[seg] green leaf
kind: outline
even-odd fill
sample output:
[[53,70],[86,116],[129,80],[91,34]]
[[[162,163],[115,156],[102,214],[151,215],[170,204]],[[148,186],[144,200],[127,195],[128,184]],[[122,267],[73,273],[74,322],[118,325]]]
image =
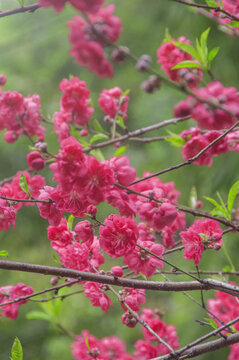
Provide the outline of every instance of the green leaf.
[[105,134],[101,133],[97,134],[96,134],[92,136],[90,140],[90,144],[91,144],[99,140],[105,139],[109,139],[108,138]]
[[193,186],[190,192],[189,201],[189,206],[194,209],[196,208],[197,200],[197,191],[195,186]]
[[21,7],[24,7],[24,4],[25,0],[17,0]]
[[180,147],[181,149],[182,145],[183,147],[186,141],[183,138],[176,134],[175,134],[172,132],[168,130],[167,131],[170,135],[170,137],[164,137],[164,140],[170,143],[174,146],[176,147]]
[[172,37],[169,32],[168,28],[166,28],[165,31],[163,42],[165,42],[166,43],[171,41]]
[[105,160],[104,156],[101,150],[99,149],[95,149],[91,151],[91,154],[98,159],[98,160],[103,161]]
[[118,115],[116,122],[120,127],[124,129],[125,128],[125,124],[123,119],[122,116]]
[[219,2],[220,8],[223,9],[224,9],[224,6],[222,0],[218,0]]
[[94,119],[93,122],[93,126],[95,130],[99,133],[106,133],[106,132],[101,125],[97,119]]
[[179,63],[170,69],[173,70],[183,68],[201,68],[201,65],[194,62],[195,61],[193,61],[187,60],[183,61]]
[[28,186],[26,178],[24,174],[21,174],[19,180],[19,185],[22,190],[29,196],[31,196],[29,190],[28,191]]
[[180,42],[173,42],[173,44],[182,50],[186,52],[192,56],[192,57],[196,59],[200,62],[201,62],[201,60],[200,56],[196,50],[197,49],[194,49],[192,45],[186,43]]
[[147,279],[147,277],[140,272],[139,273],[144,280],[146,281]]
[[77,130],[74,130],[76,129],[72,126],[70,126],[70,130],[72,135],[78,140],[79,140],[79,141],[84,148],[88,148],[89,146],[89,144],[86,139],[78,134]]
[[71,231],[72,231],[74,219],[74,216],[71,214],[68,218],[67,222],[68,226],[68,230]]
[[1,251],[0,252],[0,256],[3,256],[8,257],[8,252],[4,250],[3,250]]
[[127,146],[122,146],[120,147],[115,151],[114,156],[120,156],[127,150]]
[[228,265],[227,265],[223,267],[222,271],[225,272],[232,272],[232,268]]
[[210,65],[211,63],[218,53],[218,52],[220,48],[219,47],[215,47],[217,48],[214,48],[209,52],[208,57],[208,61]]
[[85,343],[87,348],[89,352],[91,351],[89,343],[89,340],[87,336],[85,339]]
[[207,238],[205,234],[203,233],[199,233],[198,235],[202,237],[206,242],[207,240]]
[[228,219],[228,213],[227,209],[226,209],[224,203],[222,207],[221,205],[217,203],[217,201],[209,197],[204,196],[204,198],[214,205],[215,207],[211,212],[212,215],[215,215],[223,217],[227,219]]
[[19,339],[16,337],[12,346],[11,353],[11,360],[23,360],[23,352],[21,344]]
[[59,259],[55,253],[52,253],[53,260],[58,264],[62,265]]
[[218,3],[216,1],[212,0],[205,0],[207,5],[211,7],[218,7]]
[[202,62],[205,67],[207,67],[208,63],[208,52],[207,41],[210,30],[210,27],[202,33],[200,38],[201,54]]
[[32,311],[30,312],[26,315],[27,320],[28,319],[37,319],[51,322],[52,320],[51,316],[48,314],[44,312],[40,311]]
[[126,96],[130,94],[131,90],[130,89],[126,89],[128,90],[125,90],[121,96]]
[[229,25],[233,27],[239,27],[239,21],[233,21],[226,24]]
[[210,318],[204,318],[204,320],[208,322],[211,326],[213,329],[217,329],[218,327],[216,321]]
[[30,145],[28,145],[29,152],[30,151],[38,151],[40,150]]
[[239,193],[239,181],[237,181],[237,182],[233,184],[229,191],[227,204],[228,210],[231,216],[233,207],[238,191]]
[[205,199],[214,205],[214,206],[222,208],[221,207],[217,202],[215,202],[217,201],[212,198],[204,196]]

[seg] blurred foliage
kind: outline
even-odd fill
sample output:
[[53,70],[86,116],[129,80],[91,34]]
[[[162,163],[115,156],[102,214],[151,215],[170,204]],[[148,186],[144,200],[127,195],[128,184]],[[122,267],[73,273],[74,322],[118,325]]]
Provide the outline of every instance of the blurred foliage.
[[[0,73],[7,74],[8,80],[5,88],[18,91],[25,95],[39,93],[41,97],[43,113],[50,119],[55,111],[59,111],[59,100],[61,95],[57,88],[61,79],[72,74],[86,80],[95,105],[101,89],[116,86],[131,90],[128,124],[129,129],[137,129],[172,117],[172,108],[184,95],[165,86],[153,95],[144,94],[140,88],[141,82],[148,78],[146,74],[138,74],[132,61],[116,66],[114,79],[100,79],[75,63],[73,58],[69,57],[68,31],[66,24],[75,12],[69,5],[62,13],[57,14],[51,9],[40,9],[31,14],[21,14],[0,19]],[[213,65],[212,72],[227,86],[238,86],[238,39],[227,35],[217,29],[216,24],[181,5],[169,1],[149,0],[116,0],[116,14],[122,18],[124,29],[119,43],[127,45],[136,56],[146,53],[153,57],[153,67],[160,72],[160,68],[156,61],[156,51],[163,39],[166,27],[174,38],[184,35],[193,42],[210,25],[209,48],[220,46],[220,51]],[[71,338],[61,334],[56,328],[45,321],[25,319],[27,313],[34,310],[39,310],[39,304],[32,301],[20,308],[18,320],[14,321],[2,317],[0,324],[0,341],[1,359],[9,359],[11,345],[16,335],[20,340],[24,351],[24,360],[72,360],[70,348]],[[62,325],[77,334],[86,328],[94,335],[100,338],[114,334],[127,341],[128,350],[132,352],[134,342],[142,336],[139,325],[133,330],[123,326],[120,319],[121,313],[120,305],[112,299],[114,306],[105,316],[100,308],[93,308],[88,300],[81,294],[64,300],[61,313]],[[39,217],[37,207],[29,207],[21,210],[18,215],[16,229],[0,233],[1,249],[8,251],[10,260],[55,265],[46,232],[47,222]],[[225,200],[229,189],[238,179],[235,171],[238,161],[238,153],[229,153],[214,159],[212,168],[191,166],[163,175],[162,181],[174,181],[177,189],[181,191],[180,203],[187,205],[189,192],[192,187],[196,187],[199,200],[205,195],[213,197],[218,189]],[[146,307],[158,308],[165,312],[165,320],[177,327],[181,345],[191,341],[208,330],[194,321],[208,316],[203,311],[182,294],[168,294],[151,292],[147,298]],[[136,167],[139,175],[146,171],[154,172],[181,161],[182,159],[178,149],[165,142],[158,142],[143,145],[131,142],[126,153],[131,158],[131,164]],[[19,139],[16,144],[8,145],[4,142],[1,133],[0,150],[0,159],[1,179],[13,175],[16,171],[27,167],[25,157],[28,151],[28,139]],[[33,286],[36,291],[50,286],[50,277],[30,274],[8,272],[1,270],[1,285],[23,282]],[[228,264],[222,252],[207,251],[203,256],[202,269],[219,269]],[[234,234],[228,234],[225,240],[233,261],[237,265],[238,246]],[[194,269],[193,265],[182,258],[181,254],[171,254],[170,260],[187,269]],[[228,349],[209,354],[199,357],[204,360],[225,359]],[[15,8],[19,3],[15,0],[0,0],[0,10]],[[51,153],[57,150],[57,140],[49,127],[48,142]],[[102,220],[112,210],[104,204],[99,206]],[[185,124],[169,127],[176,133],[180,133]],[[152,136],[167,135],[166,130],[157,130]],[[114,148],[105,149],[105,157],[113,155]],[[101,111],[97,110],[96,115],[100,122],[103,118]],[[214,296],[214,292],[205,293],[205,298]],[[203,201],[204,209],[211,209],[209,204]],[[193,294],[199,300],[201,294]],[[26,0],[25,5],[34,3]],[[188,217],[189,224],[194,220]],[[110,259],[107,266],[112,266]]]

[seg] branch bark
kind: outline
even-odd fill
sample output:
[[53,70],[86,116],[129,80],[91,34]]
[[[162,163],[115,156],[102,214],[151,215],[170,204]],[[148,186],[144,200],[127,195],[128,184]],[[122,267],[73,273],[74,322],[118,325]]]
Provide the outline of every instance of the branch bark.
[[71,278],[81,280],[91,281],[104,284],[141,289],[145,289],[157,291],[167,291],[165,292],[173,291],[177,292],[195,290],[208,290],[212,289],[221,291],[235,296],[239,296],[239,286],[237,286],[213,279],[200,279],[200,281],[168,282],[149,281],[129,279],[110,276],[93,273],[74,270],[70,269],[53,267],[47,266],[1,260],[0,263],[0,269],[7,270],[11,270],[49,275],[55,275],[55,276]]
[[32,13],[36,11],[36,10],[40,8],[41,7],[37,4],[32,4],[34,5],[26,6],[10,10],[2,11],[0,13],[0,18],[16,14],[29,12]]

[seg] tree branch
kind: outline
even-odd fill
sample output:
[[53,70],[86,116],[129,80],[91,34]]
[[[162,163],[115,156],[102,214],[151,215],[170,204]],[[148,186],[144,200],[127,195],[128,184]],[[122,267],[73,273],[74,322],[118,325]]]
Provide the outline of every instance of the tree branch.
[[36,10],[40,8],[41,7],[37,4],[32,4],[34,5],[26,6],[10,10],[2,11],[0,13],[0,18],[16,14],[29,12],[32,13],[36,11]]
[[234,285],[213,279],[200,279],[200,281],[182,282],[163,282],[151,281],[128,279],[104,275],[94,273],[62,268],[38,265],[26,263],[15,262],[4,260],[0,260],[0,269],[11,270],[34,273],[38,273],[46,275],[52,275],[77,279],[80,281],[84,280],[111,285],[141,289],[160,291],[173,291],[177,292],[181,291],[200,290],[208,290],[212,289],[221,291],[235,296],[239,296],[239,286]]

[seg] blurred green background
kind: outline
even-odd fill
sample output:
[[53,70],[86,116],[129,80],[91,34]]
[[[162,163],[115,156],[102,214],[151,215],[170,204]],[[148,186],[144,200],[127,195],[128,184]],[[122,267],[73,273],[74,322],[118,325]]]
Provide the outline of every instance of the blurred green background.
[[[0,19],[0,73],[7,74],[8,82],[4,89],[15,90],[27,95],[37,93],[41,96],[43,114],[51,119],[54,112],[59,110],[60,93],[58,87],[61,79],[72,74],[86,81],[95,105],[101,89],[119,86],[124,90],[131,89],[128,124],[130,130],[156,123],[172,117],[172,107],[185,96],[165,86],[152,95],[144,94],[140,88],[141,82],[148,78],[146,74],[138,73],[131,61],[115,66],[115,75],[113,79],[100,79],[75,63],[73,58],[69,56],[68,29],[66,24],[76,12],[68,5],[63,12],[57,14],[51,9],[41,9],[31,14],[21,14]],[[185,36],[193,42],[210,25],[209,48],[220,46],[219,54],[214,62],[213,73],[226,86],[238,86],[238,38],[229,37],[217,29],[216,25],[206,18],[189,10],[185,6],[164,0],[122,0],[116,2],[116,15],[122,19],[124,29],[119,43],[128,46],[133,54],[139,56],[146,53],[152,56],[154,69],[161,70],[156,61],[156,51],[163,39],[166,27],[173,37]],[[18,320],[14,321],[2,317],[0,324],[0,351],[2,360],[9,359],[11,345],[16,335],[21,340],[24,350],[24,360],[67,360],[72,359],[70,344],[73,340],[59,333],[54,326],[43,320],[26,320],[27,312],[34,310],[41,310],[37,303],[30,302],[20,308]],[[82,294],[64,300],[59,311],[61,322],[66,328],[78,334],[85,328],[99,338],[115,334],[127,342],[127,349],[132,353],[134,341],[143,337],[139,326],[132,330],[122,325],[120,317],[122,312],[120,306],[112,299],[115,306],[105,316],[101,309],[92,307],[89,301]],[[57,266],[52,257],[52,253],[46,231],[49,222],[40,218],[36,207],[23,208],[18,214],[16,229],[0,233],[1,248],[8,251],[10,260],[52,265]],[[226,200],[226,195],[231,185],[237,180],[238,153],[229,153],[215,158],[212,168],[191,166],[163,175],[162,181],[174,181],[176,188],[181,191],[180,204],[188,205],[190,189],[195,186],[198,193],[198,198],[203,200],[203,195],[214,197],[217,190]],[[177,328],[181,345],[191,341],[211,329],[200,326],[195,320],[208,317],[203,311],[182,294],[165,294],[152,292],[147,297],[146,307],[158,308],[165,312],[165,322],[174,324]],[[178,148],[172,148],[169,143],[161,142],[143,145],[131,142],[126,152],[140,177],[145,170],[154,172],[182,161]],[[0,133],[0,159],[1,179],[13,175],[16,171],[27,167],[25,157],[28,151],[28,139],[19,139],[16,144],[6,145]],[[50,277],[11,272],[0,270],[1,286],[21,282],[32,285],[36,291],[50,286]],[[216,253],[209,251],[203,254],[202,269],[219,269],[228,264],[223,252]],[[227,235],[226,240],[228,249],[233,261],[237,265],[238,243],[235,235]],[[181,253],[167,257],[174,263],[188,269],[194,269],[193,265],[182,258]],[[227,349],[199,357],[203,360],[226,359],[229,349]],[[57,140],[49,126],[48,144],[51,152],[57,151]],[[19,3],[15,0],[0,0],[0,10],[15,8]],[[171,126],[169,130],[179,133],[186,125]],[[102,220],[109,209],[105,206],[100,206]],[[95,114],[99,121],[103,120],[102,112],[98,108]],[[166,130],[153,132],[152,136],[167,135]],[[113,154],[114,149],[108,148],[104,152],[106,158]],[[214,297],[214,292],[208,292],[205,297]],[[203,209],[210,209],[204,200]],[[25,0],[26,6],[34,2]],[[188,218],[188,223],[192,222],[193,218]]]

